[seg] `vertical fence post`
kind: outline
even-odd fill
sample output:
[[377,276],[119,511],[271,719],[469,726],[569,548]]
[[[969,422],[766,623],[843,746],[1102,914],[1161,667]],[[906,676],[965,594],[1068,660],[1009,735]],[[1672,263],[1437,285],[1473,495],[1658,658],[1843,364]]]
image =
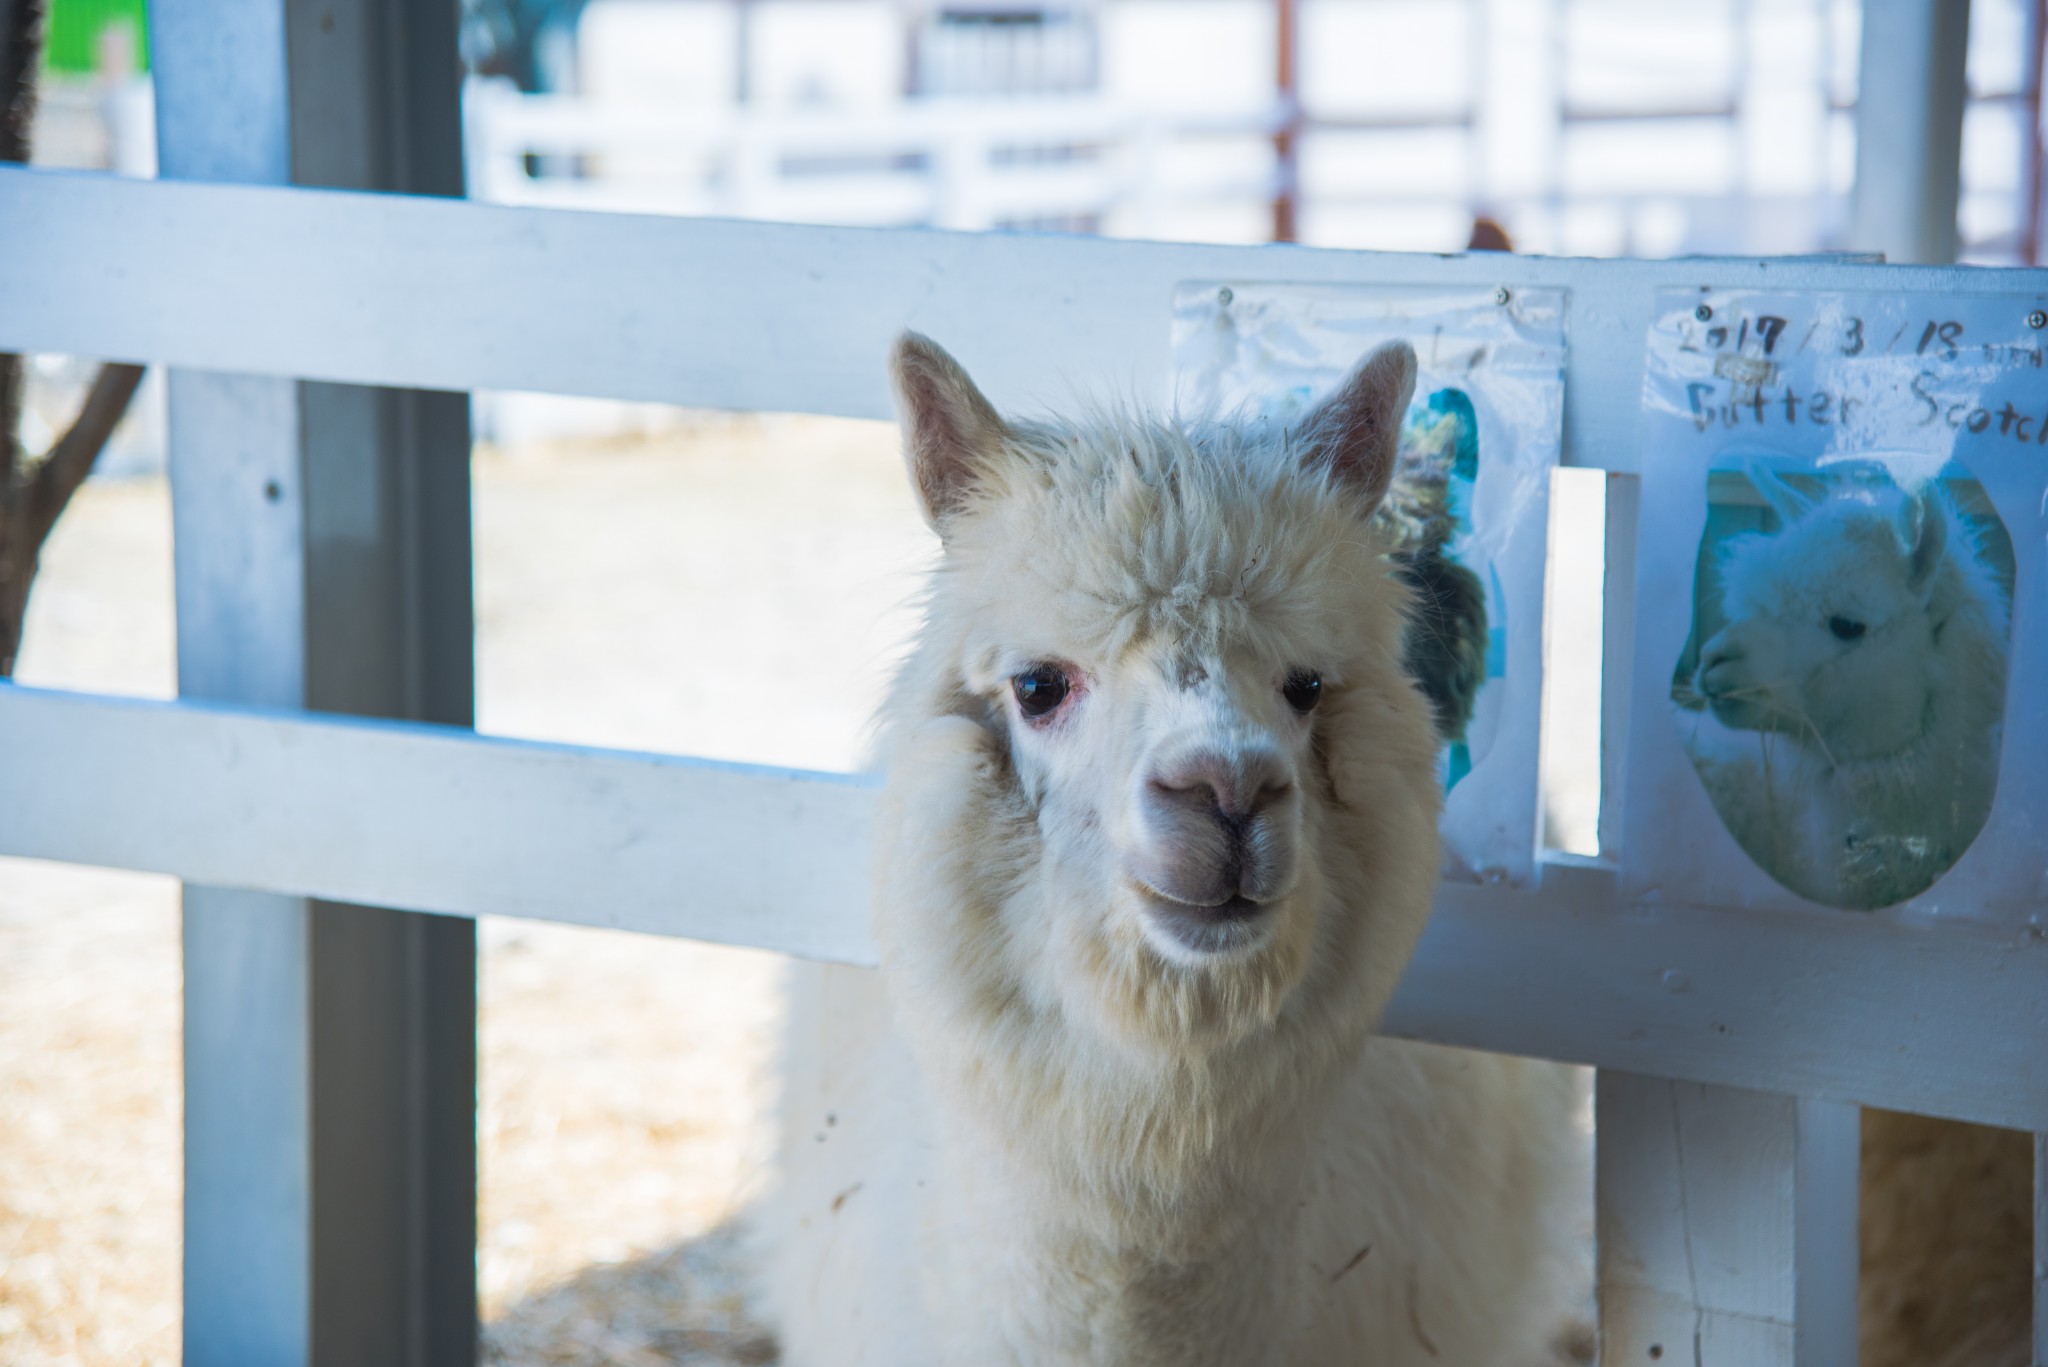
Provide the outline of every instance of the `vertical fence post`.
[[[1864,6],[1859,67],[1856,170],[1849,247],[1881,250],[1890,261],[1929,264],[1953,263],[1958,253],[1961,142],[1967,90],[1969,0],[1897,0]],[[2044,1314],[2036,1294],[2036,1361],[2048,1360],[2041,1348]]]
[[1637,475],[1608,473],[1606,477],[1602,601],[1600,799],[1598,818],[1598,848],[1601,859],[1618,864],[1622,853],[1622,832],[1625,827],[1627,733],[1635,651],[1635,585],[1640,505],[1640,479]]
[[1849,248],[1881,251],[1894,262],[1943,263],[1954,261],[1958,242],[1957,212],[1969,12],[1968,0],[1891,0],[1864,6],[1859,73],[1856,174]]
[[1853,1367],[1857,1360],[1856,1259],[1857,1112],[1854,1107],[1602,1070],[1596,1082],[1598,1269],[1603,1364],[1672,1363],[1700,1367]]
[[[462,921],[188,886],[184,920],[186,1046],[185,1361],[190,1364],[465,1364],[475,1360],[474,926]],[[473,697],[467,397],[183,371],[169,377],[180,689],[187,696],[469,724]],[[378,0],[157,0],[150,12],[162,175],[169,177],[461,194],[456,7]]]
[[[311,1312],[309,1042],[306,907],[296,898],[187,886],[184,895],[184,1361],[196,1367],[251,1361],[306,1367]],[[304,591],[297,446],[297,389],[291,381],[174,371],[168,381],[180,688],[185,695],[294,707],[303,700]],[[150,12],[162,176],[278,183],[289,178],[282,4],[239,3],[203,13],[201,4],[159,3]]]

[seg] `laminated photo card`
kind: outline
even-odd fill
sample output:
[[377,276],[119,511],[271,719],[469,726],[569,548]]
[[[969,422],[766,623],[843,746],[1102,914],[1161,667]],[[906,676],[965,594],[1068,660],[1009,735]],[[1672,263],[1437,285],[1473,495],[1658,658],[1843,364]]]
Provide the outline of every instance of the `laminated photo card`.
[[2002,757],[2044,754],[2043,708],[2016,705],[2045,682],[2020,647],[2038,603],[2048,451],[2048,319],[2037,302],[2010,298],[1673,291],[1660,295],[1649,334],[1624,882],[1638,896],[1717,905],[1805,905],[2012,920],[2039,906],[2044,861],[2042,764],[2001,764]]
[[1239,412],[1282,426],[1309,411],[1371,348],[1404,337],[1419,355],[1418,386],[1401,434],[1400,473],[1381,517],[1397,528],[1403,548],[1397,561],[1424,608],[1410,649],[1438,719],[1446,797],[1442,823],[1447,877],[1521,884],[1532,875],[1536,853],[1543,584],[1550,476],[1561,450],[1564,349],[1562,290],[1529,290],[1504,298],[1492,288],[1425,291],[1349,286],[1205,282],[1180,285],[1175,298],[1176,405],[1188,417]]

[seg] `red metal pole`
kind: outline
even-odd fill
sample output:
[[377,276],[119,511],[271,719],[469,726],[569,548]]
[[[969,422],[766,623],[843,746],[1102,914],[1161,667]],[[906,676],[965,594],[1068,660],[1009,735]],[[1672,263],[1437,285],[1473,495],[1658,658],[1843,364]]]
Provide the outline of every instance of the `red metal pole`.
[[2040,265],[2043,199],[2043,145],[2042,116],[2044,76],[2048,76],[2048,63],[2044,63],[2044,43],[2048,43],[2048,0],[2034,0],[2027,34],[2028,50],[2026,62],[2025,105],[2027,124],[2022,144],[2020,238],[2018,254],[2022,265]]
[[1274,242],[1297,241],[1298,145],[1303,119],[1297,79],[1297,0],[1274,0],[1277,32],[1277,95],[1282,112],[1280,125],[1274,135],[1276,184],[1272,205]]

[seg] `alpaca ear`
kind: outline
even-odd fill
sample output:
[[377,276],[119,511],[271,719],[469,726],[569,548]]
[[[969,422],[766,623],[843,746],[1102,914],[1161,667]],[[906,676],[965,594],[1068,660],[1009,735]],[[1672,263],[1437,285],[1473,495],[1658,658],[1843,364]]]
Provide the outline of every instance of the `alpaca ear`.
[[1766,503],[1778,516],[1782,526],[1788,526],[1797,521],[1816,506],[1818,501],[1793,486],[1771,469],[1759,463],[1749,465],[1748,473],[1751,482]]
[[1936,485],[1930,482],[1917,491],[1909,500],[1904,524],[1901,530],[1901,545],[1907,556],[1909,585],[1916,591],[1926,586],[1946,550],[1947,520]]
[[1324,466],[1339,482],[1360,494],[1369,510],[1377,506],[1391,483],[1401,426],[1414,391],[1417,363],[1413,349],[1405,340],[1383,344],[1360,362],[1335,391],[1306,417],[1298,430],[1305,464]]
[[891,371],[903,427],[906,463],[928,524],[943,534],[947,520],[960,508],[1009,434],[1004,421],[962,368],[942,347],[916,332],[906,331],[898,339],[891,354]]

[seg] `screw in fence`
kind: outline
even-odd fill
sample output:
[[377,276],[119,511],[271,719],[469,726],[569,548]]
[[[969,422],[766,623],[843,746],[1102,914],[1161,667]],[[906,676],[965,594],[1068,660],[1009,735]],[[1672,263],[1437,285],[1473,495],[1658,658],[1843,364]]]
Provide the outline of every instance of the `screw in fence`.
[[1702,302],[1694,311],[1696,319],[1701,322],[1710,321],[1713,315],[1713,309],[1708,305]]
[[1506,306],[1512,298],[1511,292],[1507,287],[1503,286],[1497,288],[1494,295],[1496,306]]
[[1218,291],[1218,302],[1220,306],[1227,307],[1231,305],[1234,299],[1234,291],[1229,287],[1225,286]]
[[2038,330],[2048,326],[2048,312],[2040,309],[2035,309],[2028,314],[2027,323],[2031,329]]

